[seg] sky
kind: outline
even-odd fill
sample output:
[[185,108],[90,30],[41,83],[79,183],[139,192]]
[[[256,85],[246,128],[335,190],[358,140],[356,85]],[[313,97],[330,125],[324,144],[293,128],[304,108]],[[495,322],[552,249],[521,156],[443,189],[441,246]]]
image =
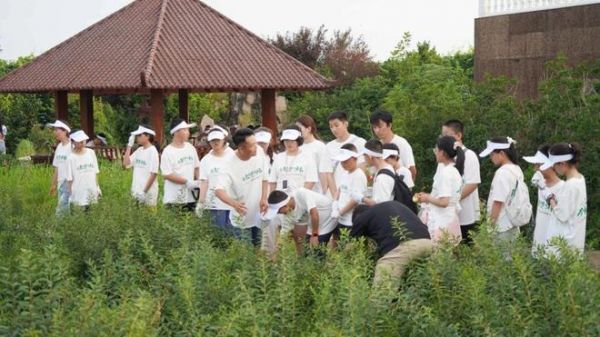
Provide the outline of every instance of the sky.
[[[294,32],[303,26],[316,29],[323,24],[329,31],[351,29],[354,35],[363,37],[376,60],[386,60],[406,31],[412,34],[413,46],[418,41],[430,41],[442,55],[472,47],[474,42],[474,20],[478,13],[478,0],[265,0],[204,0],[204,2],[261,37],[274,37],[277,33]],[[12,60],[29,54],[38,55],[49,49],[129,3],[133,0],[0,0],[0,59]]]

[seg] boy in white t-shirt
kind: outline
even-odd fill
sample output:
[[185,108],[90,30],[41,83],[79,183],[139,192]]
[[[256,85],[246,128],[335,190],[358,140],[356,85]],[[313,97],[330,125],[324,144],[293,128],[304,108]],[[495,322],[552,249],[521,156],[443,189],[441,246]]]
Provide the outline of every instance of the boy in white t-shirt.
[[400,152],[396,144],[392,143],[389,144],[383,144],[383,159],[394,168],[395,172],[398,176],[402,177],[402,180],[407,186],[410,190],[415,186],[410,170],[400,164]]
[[69,199],[70,195],[67,180],[67,160],[72,151],[72,146],[69,137],[71,130],[68,124],[65,121],[57,120],[53,123],[46,124],[47,126],[53,129],[55,139],[59,142],[55,150],[52,165],[54,167],[54,171],[50,191],[50,195],[56,195],[58,192],[58,204],[56,208],[56,214],[59,215],[64,214],[69,212]]
[[[155,131],[146,125],[140,125],[137,130],[131,132],[123,159],[123,166],[128,169],[133,167],[133,177],[131,189],[131,195],[138,203],[153,207],[157,205],[158,193],[158,182],[157,178],[159,170],[159,154],[154,144]],[[139,146],[132,155],[131,152],[136,141]]]
[[[363,151],[366,140],[353,134],[349,133],[348,129],[349,125],[347,114],[344,112],[340,111],[331,113],[328,117],[328,121],[330,129],[335,138],[335,139],[326,144],[328,150],[331,155],[335,156],[343,145],[350,144],[354,145],[359,153]],[[358,159],[358,164],[364,168],[364,159],[361,155]],[[333,161],[334,168],[337,168],[338,161]]]
[[373,139],[366,142],[363,152],[365,162],[376,171],[373,184],[373,190],[372,197],[366,197],[362,194],[357,192],[353,193],[353,197],[357,202],[366,204],[370,206],[380,203],[393,200],[394,198],[394,191],[395,179],[387,174],[380,172],[383,170],[387,170],[392,174],[394,174],[394,168],[383,160],[383,149],[382,144],[379,140]]
[[1,118],[0,120],[0,155],[5,155],[6,153],[6,142],[5,142],[8,131],[7,127],[3,124]]
[[178,209],[189,212],[193,212],[199,193],[200,186],[199,175],[200,161],[196,150],[194,146],[188,142],[190,134],[189,129],[195,127],[195,123],[189,124],[182,119],[178,118],[171,123],[171,128],[170,133],[173,137],[172,142],[162,152],[160,163],[160,169],[165,180],[164,188],[163,203],[171,208]]
[[395,135],[392,128],[393,117],[388,111],[379,110],[372,114],[370,118],[370,122],[374,133],[383,144],[393,143],[396,144],[400,152],[401,165],[407,167],[411,173],[413,181],[416,179],[417,173],[412,147],[405,138]]
[[479,198],[478,187],[481,182],[480,173],[480,165],[479,160],[475,152],[465,147],[463,143],[464,131],[464,126],[462,122],[458,120],[448,120],[442,127],[442,136],[452,136],[463,150],[465,156],[463,176],[463,188],[461,194],[461,199],[460,203],[461,209],[459,213],[459,221],[461,226],[462,240],[461,242],[465,244],[472,244],[471,232],[476,229],[477,224],[480,219],[480,202]]
[[97,176],[99,172],[99,168],[96,156],[94,151],[85,147],[86,142],[89,138],[83,130],[78,130],[71,133],[70,138],[73,143],[73,152],[68,156],[66,165],[67,169],[66,178],[68,184],[70,196],[70,203],[83,208],[87,210],[91,204],[96,204],[101,193],[98,183]]
[[337,218],[338,224],[335,237],[343,229],[350,229],[352,226],[352,215],[355,207],[360,204],[352,198],[353,193],[365,194],[367,190],[367,179],[363,170],[358,167],[358,159],[360,155],[354,145],[349,143],[342,146],[338,153],[333,159],[340,163],[340,169],[336,171],[336,178],[338,190],[332,208],[332,217]]

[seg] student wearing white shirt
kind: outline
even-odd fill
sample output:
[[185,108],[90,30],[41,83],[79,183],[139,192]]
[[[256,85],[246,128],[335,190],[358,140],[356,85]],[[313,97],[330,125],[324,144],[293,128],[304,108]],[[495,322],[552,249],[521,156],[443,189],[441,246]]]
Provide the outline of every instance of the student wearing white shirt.
[[[327,143],[326,145],[329,152],[332,156],[338,153],[339,149],[344,145],[349,144],[353,144],[359,153],[363,151],[366,140],[362,138],[350,133],[348,129],[349,125],[347,114],[341,111],[331,113],[328,117],[328,121],[329,127],[335,139]],[[361,155],[358,160],[359,165],[364,166],[364,159]],[[338,163],[334,161],[334,166]]]
[[562,181],[552,167],[553,166],[549,158],[549,154],[550,144],[540,146],[534,156],[527,156],[523,157],[524,160],[534,165],[535,172],[531,181],[533,186],[538,192],[538,197],[537,208],[535,216],[535,224],[532,247],[532,252],[535,256],[541,247],[546,247],[548,244],[548,229],[558,225],[558,220],[553,213],[549,203],[550,198],[559,193],[564,185],[564,181]]
[[94,151],[85,147],[86,142],[89,138],[82,129],[71,132],[70,138],[73,143],[73,148],[72,152],[67,159],[67,168],[66,179],[68,183],[70,198],[70,203],[81,207],[85,210],[89,209],[90,204],[96,204],[101,193],[98,183],[97,176],[99,172],[99,168],[96,156]]
[[204,210],[209,210],[213,224],[221,228],[228,228],[229,220],[230,207],[217,198],[215,194],[215,190],[218,178],[226,168],[230,156],[234,155],[234,150],[229,147],[226,139],[226,135],[224,130],[220,128],[213,128],[208,131],[207,137],[211,150],[208,154],[204,156],[200,162],[200,194],[197,207],[197,212]]
[[316,164],[319,177],[319,182],[313,189],[317,192],[325,194],[329,191],[333,196],[337,189],[333,177],[333,167],[331,159],[331,155],[327,147],[320,139],[317,133],[317,127],[313,118],[306,115],[304,115],[297,119],[296,124],[300,129],[304,141],[301,150],[314,158]]
[[549,151],[549,158],[553,165],[554,170],[561,176],[566,178],[563,188],[550,199],[550,204],[553,214],[557,217],[558,221],[555,226],[548,228],[548,240],[558,237],[562,238],[567,242],[568,246],[581,252],[584,252],[586,231],[587,211],[587,196],[585,178],[578,170],[582,152],[580,146],[575,143],[559,143],[553,145]]
[[0,117],[0,155],[2,155],[6,154],[6,145],[5,141],[8,130],[6,126],[2,123],[2,119]]
[[258,146],[262,148],[268,162],[269,170],[273,160],[275,153],[275,141],[274,143],[275,138],[273,132],[270,128],[266,127],[260,127],[254,130],[257,143]]
[[232,139],[236,149],[223,166],[223,172],[219,175],[215,189],[215,196],[230,207],[229,221],[231,233],[239,238],[250,241],[255,245],[259,244],[260,238],[261,214],[266,212],[267,206],[268,180],[268,170],[263,150],[257,147],[256,138],[253,131],[247,128],[240,128],[233,134]]
[[393,118],[389,112],[380,110],[373,113],[370,118],[370,123],[375,134],[383,144],[393,143],[397,145],[400,151],[400,158],[402,162],[401,164],[406,167],[411,171],[413,182],[416,178],[417,172],[412,148],[406,139],[394,134],[392,127]]
[[462,179],[461,175],[464,168],[464,153],[460,145],[453,137],[447,136],[442,136],[437,141],[434,153],[437,161],[441,166],[434,176],[432,190],[430,194],[426,193],[418,193],[416,197],[420,203],[425,203],[428,211],[426,222],[431,238],[434,242],[438,242],[446,236],[451,240],[457,243],[461,241],[461,233],[458,215],[460,208],[460,199],[462,187]]
[[[153,207],[157,206],[158,194],[159,190],[157,177],[159,172],[159,154],[157,149],[154,144],[155,131],[146,125],[139,125],[135,131],[131,132],[123,159],[123,166],[128,169],[133,167],[133,176],[131,190],[132,199],[141,204]],[[138,148],[131,154],[134,143],[138,143]]]
[[463,187],[461,194],[459,218],[463,243],[468,245],[472,243],[471,233],[476,227],[480,219],[480,202],[479,198],[478,187],[481,182],[480,173],[480,164],[476,153],[464,146],[463,139],[465,130],[464,125],[460,120],[448,120],[442,127],[442,136],[452,136],[462,149],[465,157],[464,166],[464,172],[462,173]]
[[273,191],[269,194],[268,201],[268,209],[265,215],[265,219],[273,219],[279,214],[286,215],[291,214],[294,222],[303,222],[305,218],[308,218],[309,224],[307,234],[307,238],[311,247],[315,247],[319,245],[328,243],[336,227],[337,221],[331,216],[332,206],[332,200],[326,196],[304,188],[300,188],[290,192],[278,190]]
[[[272,254],[276,252],[277,246],[277,240],[279,233],[279,219],[276,218],[272,220],[268,220],[262,219],[262,226],[261,249]],[[265,164],[268,169],[269,175],[273,160],[274,152],[274,135],[271,129],[266,127],[260,127],[254,130],[257,144],[262,149],[265,154]]]
[[518,238],[520,231],[518,224],[512,223],[507,213],[506,206],[517,183],[523,181],[523,173],[521,169],[518,165],[518,157],[515,145],[516,141],[509,137],[496,137],[487,141],[487,148],[479,154],[483,158],[489,156],[494,166],[498,167],[493,178],[487,202],[487,213],[488,217],[496,226],[497,237],[500,241],[509,242],[515,241]]
[[390,165],[394,168],[394,171],[398,176],[402,177],[402,180],[407,186],[410,190],[415,186],[410,170],[400,164],[400,152],[396,144],[392,143],[388,144],[383,144],[383,159]]
[[68,124],[65,121],[57,120],[53,123],[46,124],[48,127],[52,128],[55,138],[59,142],[55,150],[52,165],[54,168],[54,172],[50,189],[50,195],[54,195],[58,194],[58,203],[56,209],[56,214],[59,215],[68,213],[69,209],[69,199],[70,195],[67,180],[67,160],[72,151],[72,146],[69,138],[69,134],[71,130]]
[[341,169],[336,171],[336,180],[338,183],[338,190],[336,194],[336,200],[333,204],[332,209],[332,217],[337,218],[338,224],[336,231],[336,236],[340,229],[350,229],[352,226],[352,215],[355,207],[360,204],[352,198],[353,193],[365,194],[367,190],[367,179],[363,170],[358,167],[358,159],[360,155],[354,145],[349,143],[342,146],[337,155],[333,157],[340,165]]
[[376,171],[373,184],[372,197],[365,197],[364,194],[354,193],[353,197],[357,202],[366,204],[370,206],[375,204],[393,200],[394,198],[393,192],[394,192],[395,179],[388,175],[380,172],[383,170],[389,170],[393,175],[394,171],[394,168],[383,160],[383,148],[382,144],[379,140],[373,139],[366,142],[363,153],[365,161],[369,167],[373,167]]
[[195,127],[195,123],[189,124],[182,119],[178,118],[172,121],[170,133],[172,136],[172,142],[162,151],[160,162],[160,170],[165,180],[164,187],[163,204],[171,208],[189,212],[194,212],[197,198],[193,193],[199,193],[200,186],[199,173],[200,163],[197,152],[194,146],[188,142],[190,134],[189,129]]

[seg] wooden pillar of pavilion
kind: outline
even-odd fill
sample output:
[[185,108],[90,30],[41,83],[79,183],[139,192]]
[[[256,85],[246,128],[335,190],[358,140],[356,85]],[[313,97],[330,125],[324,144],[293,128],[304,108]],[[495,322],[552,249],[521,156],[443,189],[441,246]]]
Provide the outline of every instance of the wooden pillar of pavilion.
[[276,108],[276,93],[274,89],[263,89],[261,92],[262,121],[262,125],[269,128],[276,134],[278,133],[277,123]]
[[81,90],[79,94],[80,94],[80,117],[81,127],[84,132],[91,138],[95,136],[94,129],[93,102],[93,90]]
[[187,122],[189,122],[189,110],[188,106],[189,98],[189,91],[186,89],[181,89],[178,91],[179,107],[179,112],[180,118],[181,118]]
[[68,121],[68,92],[66,91],[55,91],[57,92],[54,92],[55,103],[54,101],[55,106],[55,110],[56,118],[64,121]]
[[164,105],[164,92],[159,89],[151,89],[150,96],[151,113],[151,117],[152,125],[156,134],[156,140],[160,145],[165,138],[164,135],[164,114],[165,110]]

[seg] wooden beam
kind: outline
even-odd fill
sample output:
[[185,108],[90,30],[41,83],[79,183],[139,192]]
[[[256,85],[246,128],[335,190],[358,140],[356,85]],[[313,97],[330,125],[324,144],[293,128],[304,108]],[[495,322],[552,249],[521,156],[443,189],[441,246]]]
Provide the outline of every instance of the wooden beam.
[[156,89],[152,89],[150,95],[151,115],[152,125],[156,134],[156,141],[161,145],[164,139],[164,94],[162,90]]
[[55,111],[56,119],[58,119],[69,122],[68,121],[68,92],[66,91],[56,91],[55,93],[54,91],[55,105]]
[[274,89],[263,89],[261,92],[262,121],[262,125],[271,129],[274,133],[278,133],[277,123],[276,108],[276,93]]
[[79,94],[80,94],[80,115],[81,127],[84,132],[91,138],[95,136],[94,129],[93,102],[93,90],[81,90]]
[[178,91],[179,103],[179,112],[180,118],[181,118],[186,121],[189,122],[189,111],[188,107],[189,97],[189,91],[186,89],[181,89]]

